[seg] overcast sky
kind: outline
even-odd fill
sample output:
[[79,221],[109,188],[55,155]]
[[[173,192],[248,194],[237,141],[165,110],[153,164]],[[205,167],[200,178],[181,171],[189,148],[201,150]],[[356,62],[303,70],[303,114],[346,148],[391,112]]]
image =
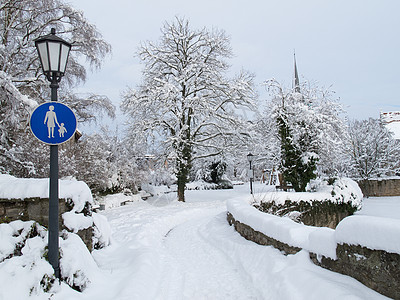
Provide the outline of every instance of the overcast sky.
[[[331,88],[351,119],[379,118],[379,111],[400,111],[400,0],[394,0],[253,0],[240,1],[232,0],[142,0],[138,1],[122,0],[69,0],[76,9],[82,10],[89,21],[94,24],[113,48],[113,55],[107,58],[102,69],[89,75],[88,81],[79,90],[105,94],[118,106],[120,102],[120,93],[128,86],[135,87],[140,81],[142,67],[134,54],[141,41],[156,40],[161,36],[160,29],[165,21],[173,21],[176,16],[185,17],[190,20],[192,28],[213,27],[225,30],[231,39],[231,44],[235,57],[231,60],[232,70],[236,72],[243,68],[255,74],[257,85],[270,78],[274,78],[290,87],[294,73],[293,62],[293,53],[295,48],[300,80],[317,81],[320,86]],[[268,94],[261,91],[261,98],[266,98]]]

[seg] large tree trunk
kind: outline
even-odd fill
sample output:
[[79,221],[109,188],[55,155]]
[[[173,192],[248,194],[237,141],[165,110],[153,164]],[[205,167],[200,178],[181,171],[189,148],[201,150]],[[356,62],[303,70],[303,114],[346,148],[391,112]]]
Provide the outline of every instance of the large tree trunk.
[[185,201],[185,188],[189,178],[189,174],[192,166],[191,161],[192,154],[192,150],[190,146],[186,144],[182,144],[181,147],[180,155],[181,155],[180,159],[178,159],[177,164],[177,170],[178,192],[178,201],[186,202]]
[[186,184],[184,179],[182,178],[178,178],[178,187],[177,191],[178,195],[178,201],[186,202],[185,201],[185,188]]
[[186,202],[185,201],[185,192],[186,184],[188,181],[188,175],[190,170],[185,162],[181,162],[178,166],[177,180],[178,186],[177,190],[178,194],[178,201]]

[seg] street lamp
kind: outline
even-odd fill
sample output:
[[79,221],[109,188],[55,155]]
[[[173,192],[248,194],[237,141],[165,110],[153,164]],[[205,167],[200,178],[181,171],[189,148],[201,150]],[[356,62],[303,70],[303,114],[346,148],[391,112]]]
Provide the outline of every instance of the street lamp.
[[247,159],[249,162],[249,166],[250,166],[249,170],[250,178],[250,191],[252,195],[253,193],[253,186],[252,188],[253,177],[252,162],[254,158],[254,155],[250,153],[247,155]]
[[[37,49],[39,56],[43,72],[50,84],[51,92],[51,101],[57,101],[57,92],[61,78],[64,76],[69,54],[71,48],[71,44],[56,36],[54,28],[52,28],[51,33],[35,40],[35,45]],[[59,202],[58,177],[58,145],[50,145],[50,155],[49,198],[49,213],[48,230],[49,234],[48,239],[48,255],[49,261],[54,270],[56,278],[60,278],[59,257],[59,214],[58,210]]]

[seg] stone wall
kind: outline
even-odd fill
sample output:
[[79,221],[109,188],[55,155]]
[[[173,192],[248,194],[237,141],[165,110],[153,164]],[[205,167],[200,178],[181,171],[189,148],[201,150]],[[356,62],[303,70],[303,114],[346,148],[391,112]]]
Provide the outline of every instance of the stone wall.
[[[7,223],[16,220],[20,220],[25,221],[34,220],[44,227],[48,228],[48,222],[49,198],[42,198],[34,197],[36,198],[14,199],[0,199],[0,223],[7,222]],[[73,202],[68,199],[59,199],[59,225],[62,229],[62,219],[61,215],[72,208],[67,204]]]
[[249,226],[234,219],[234,217],[228,211],[227,215],[227,219],[229,224],[234,226],[235,230],[248,240],[255,242],[258,244],[272,246],[282,251],[286,254],[294,254],[300,251],[302,248],[293,247],[277,240],[267,236],[260,232],[255,230]]
[[365,285],[378,292],[393,299],[400,299],[400,255],[396,253],[390,253],[380,250],[373,250],[357,245],[338,244],[336,249],[337,259],[333,260],[329,258],[319,257],[315,254],[310,253],[310,257],[315,264],[335,272],[350,276],[356,279]]
[[[35,198],[15,199],[0,199],[0,223],[8,223],[17,220],[27,221],[34,220],[44,227],[48,228],[49,202],[49,198],[43,198],[33,197]],[[72,209],[72,199],[59,199],[59,231],[66,229],[63,223],[62,214]],[[89,250],[92,251],[92,244],[93,228],[89,228],[77,232]]]
[[384,179],[380,180],[362,180],[357,182],[363,192],[364,196],[371,197],[375,197],[396,196],[400,196],[400,179]]
[[[335,260],[316,254],[310,253],[311,260],[317,265],[336,272],[353,277],[370,288],[384,295],[394,299],[400,299],[400,255],[395,253],[389,253],[385,251],[377,250],[372,250],[361,246],[342,244],[338,244],[336,248],[337,259]],[[261,245],[270,245],[278,249],[286,254],[295,254],[302,249],[291,246],[269,237],[238,221],[228,211],[227,216],[228,223],[234,226],[236,231],[245,238]]]

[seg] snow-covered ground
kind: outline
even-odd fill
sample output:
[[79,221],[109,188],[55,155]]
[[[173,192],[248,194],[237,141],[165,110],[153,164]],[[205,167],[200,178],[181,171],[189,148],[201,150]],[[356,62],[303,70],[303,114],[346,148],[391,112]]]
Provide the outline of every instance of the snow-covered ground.
[[[277,250],[268,246],[260,246],[241,237],[226,221],[226,200],[235,197],[248,198],[249,189],[246,184],[230,190],[187,191],[187,203],[180,203],[174,200],[176,194],[167,194],[161,198],[151,199],[112,209],[103,212],[109,221],[112,229],[112,245],[104,249],[95,251],[93,255],[99,267],[97,274],[91,278],[91,283],[83,293],[78,293],[63,285],[58,293],[52,295],[49,299],[288,299],[386,299],[350,277],[331,272],[316,266],[309,260],[307,252],[303,251],[295,255],[284,256]],[[384,213],[384,209],[368,209],[369,203],[380,206],[375,199],[368,199],[361,213]],[[393,210],[393,206],[400,207],[400,198],[392,198],[382,202]],[[256,185],[256,190],[264,190],[266,186]]]

